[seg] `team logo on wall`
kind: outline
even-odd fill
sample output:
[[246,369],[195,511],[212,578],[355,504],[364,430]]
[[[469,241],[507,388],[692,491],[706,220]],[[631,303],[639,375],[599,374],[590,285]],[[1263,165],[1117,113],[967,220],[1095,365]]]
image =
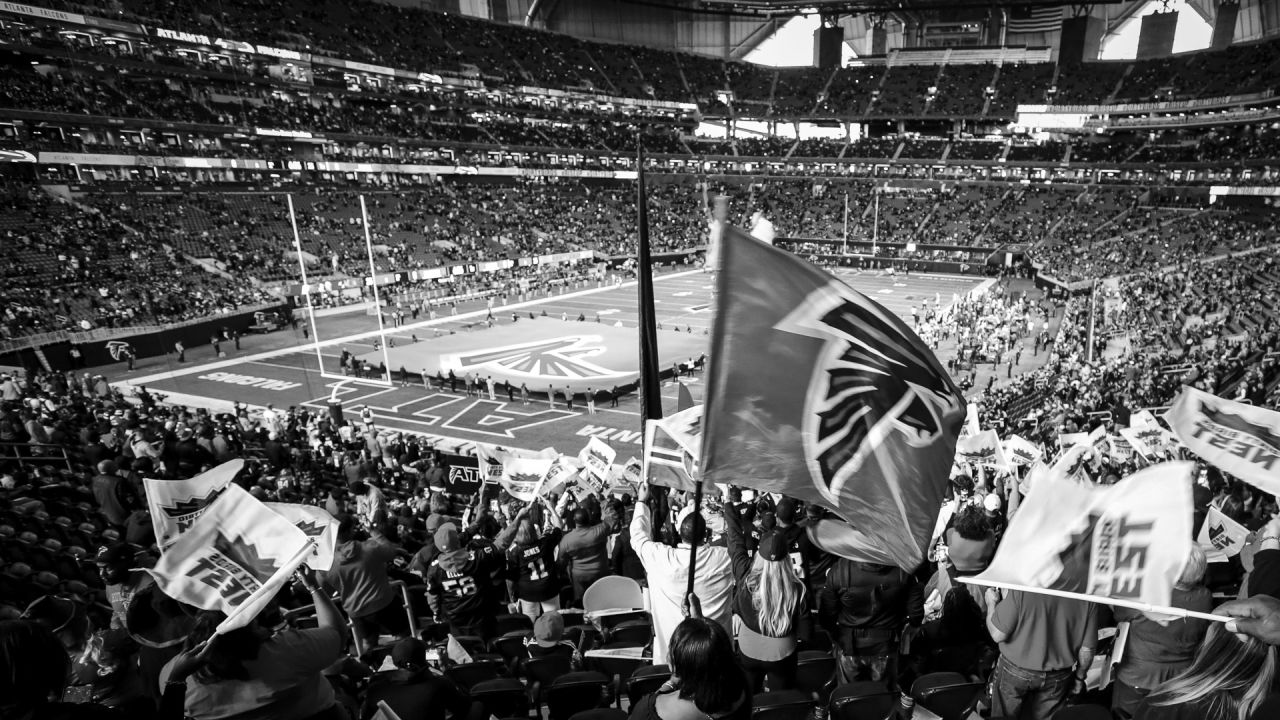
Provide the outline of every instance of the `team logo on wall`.
[[591,359],[604,353],[603,338],[597,335],[575,335],[462,353],[446,354],[441,357],[441,364],[447,370],[463,373],[484,369],[505,371],[517,374],[544,378],[578,380],[593,379],[610,379],[634,376],[635,372],[614,370],[594,363]]
[[107,341],[106,348],[113,360],[119,360],[126,356],[130,346],[128,342],[116,340]]

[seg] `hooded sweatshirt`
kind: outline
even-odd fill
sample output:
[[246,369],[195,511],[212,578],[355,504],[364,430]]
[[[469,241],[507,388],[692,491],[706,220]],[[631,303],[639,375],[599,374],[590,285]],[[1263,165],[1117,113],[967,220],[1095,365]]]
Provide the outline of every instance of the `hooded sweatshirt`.
[[396,597],[388,579],[387,564],[397,556],[397,549],[383,538],[374,538],[361,543],[352,540],[339,544],[335,552],[335,563],[333,568],[320,574],[320,582],[338,593],[347,612],[353,618],[367,617],[388,606]]

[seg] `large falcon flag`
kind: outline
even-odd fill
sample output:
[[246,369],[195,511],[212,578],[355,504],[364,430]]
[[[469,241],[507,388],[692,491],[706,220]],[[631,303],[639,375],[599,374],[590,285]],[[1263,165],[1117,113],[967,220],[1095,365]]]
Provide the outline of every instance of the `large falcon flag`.
[[254,618],[313,551],[313,541],[289,520],[273,511],[237,485],[228,486],[194,523],[166,550],[154,568],[148,571],[165,594],[176,600],[207,610],[220,610],[228,616],[216,631],[222,633],[244,626]]
[[1047,589],[1160,606],[1170,606],[1172,589],[1190,553],[1192,542],[1192,482],[1196,468],[1193,462],[1175,462],[1148,467],[1111,486],[1084,485],[1067,477],[1057,466],[1038,480],[1012,519],[989,568],[972,581],[1019,589]]
[[244,466],[243,459],[234,459],[186,480],[144,479],[144,487],[157,545],[162,551],[175,541],[179,534],[190,528],[206,509],[231,483]]
[[734,484],[784,494],[828,507],[848,522],[825,521],[810,531],[816,542],[829,551],[850,558],[914,569],[923,559],[944,494],[965,409],[963,397],[930,350],[899,318],[831,275],[793,255],[726,226],[723,237],[705,406],[701,469],[704,482]]
[[307,558],[306,563],[312,569],[318,571],[328,571],[333,569],[339,522],[325,509],[310,505],[291,503],[263,503],[270,509],[291,522],[309,538],[315,541],[315,547],[312,554]]
[[1165,417],[1179,440],[1197,455],[1222,470],[1271,494],[1280,494],[1280,413],[1224,399],[1185,385]]

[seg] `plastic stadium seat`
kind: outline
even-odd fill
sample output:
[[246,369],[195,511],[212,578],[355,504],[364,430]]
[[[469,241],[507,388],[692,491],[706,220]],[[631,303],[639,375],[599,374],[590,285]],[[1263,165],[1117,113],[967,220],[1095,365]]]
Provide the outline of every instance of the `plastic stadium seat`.
[[633,707],[641,698],[656,691],[672,677],[669,665],[662,664],[640,667],[625,681],[626,691],[630,703]]
[[797,689],[810,693],[817,693],[830,683],[836,672],[837,667],[835,658],[828,652],[813,650],[800,651],[797,661]]
[[651,641],[653,636],[653,627],[647,618],[643,620],[626,621],[610,629],[605,640],[608,645],[616,647],[633,646],[643,647]]
[[474,685],[486,681],[498,679],[502,673],[504,666],[498,661],[481,661],[470,663],[450,665],[444,669],[445,675],[465,691]]
[[614,708],[596,708],[579,712],[570,717],[569,720],[628,720],[628,714],[621,710]]
[[518,716],[527,716],[529,712],[529,700],[524,685],[518,680],[506,677],[479,682],[471,686],[469,693],[473,701],[479,703],[483,707],[486,717],[497,717],[502,718]]
[[504,636],[516,632],[523,632],[531,635],[533,631],[533,622],[528,616],[521,614],[502,614],[497,617],[495,621],[494,632],[495,636]]
[[523,633],[514,633],[495,638],[490,643],[490,650],[500,655],[505,663],[511,668],[516,661],[529,658],[525,643],[530,635]]
[[1109,708],[1103,706],[1089,704],[1091,705],[1077,705],[1064,708],[1055,713],[1052,720],[1114,720]]
[[606,699],[604,694],[610,680],[602,673],[586,671],[569,673],[558,678],[543,690],[548,720],[567,720],[577,713],[604,706]]
[[781,691],[760,693],[754,696],[752,702],[752,720],[790,720],[807,717],[813,706],[813,702],[809,694],[796,690]]
[[630,578],[622,576],[606,576],[593,583],[585,592],[583,598],[583,607],[587,613],[615,609],[639,609],[644,607],[643,594],[639,583]]
[[571,658],[564,655],[554,655],[545,657],[530,659],[524,663],[524,673],[528,683],[530,697],[536,702],[540,702],[546,690],[555,680],[572,673]]
[[911,694],[917,705],[932,712],[943,720],[962,720],[968,716],[983,696],[986,688],[985,683],[971,682],[958,673],[931,673],[917,679],[912,685]]
[[874,682],[854,682],[837,687],[833,693],[829,702],[829,719],[834,720],[888,720],[894,716],[899,705],[899,697],[897,693],[891,692],[883,684]]

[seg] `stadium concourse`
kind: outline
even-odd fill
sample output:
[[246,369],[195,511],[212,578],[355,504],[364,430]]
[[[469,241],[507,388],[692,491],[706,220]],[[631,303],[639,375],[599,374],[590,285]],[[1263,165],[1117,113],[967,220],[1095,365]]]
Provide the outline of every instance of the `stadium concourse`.
[[[355,420],[367,406],[379,430],[425,434],[452,451],[461,451],[477,441],[533,450],[549,447],[573,448],[596,436],[627,453],[639,453],[642,436],[636,392],[638,317],[635,281],[616,284],[593,283],[557,294],[508,305],[474,301],[442,309],[439,317],[387,328],[390,387],[375,385],[383,359],[376,322],[361,305],[320,312],[316,336],[327,375],[321,376],[304,309],[298,312],[298,327],[273,334],[245,336],[238,352],[223,343],[224,358],[213,358],[213,347],[188,349],[182,365],[172,356],[139,361],[131,372],[119,364],[98,369],[128,396],[140,387],[186,405],[224,413],[240,403],[256,416],[269,404],[281,410],[296,406],[327,413],[331,398],[340,400],[348,419]],[[701,270],[683,270],[657,276],[655,301],[660,365],[668,376],[680,365],[680,380],[701,398],[711,314],[713,276]],[[993,283],[963,276],[897,275],[869,271],[843,273],[844,279],[908,322],[926,306],[941,304],[944,310],[961,297],[981,296]],[[338,365],[344,351],[370,363],[371,372],[357,374]],[[676,411],[676,388],[664,381],[663,402],[667,414]],[[469,392],[467,376],[496,382],[492,397],[483,383]],[[1015,367],[1020,373],[1037,367],[1029,350],[1026,364]],[[589,367],[564,367],[579,357],[590,361]],[[996,373],[994,366],[983,370],[979,382]],[[547,403],[548,389],[554,388],[554,402]],[[597,396],[589,408],[587,389]],[[516,366],[520,360],[545,366]],[[503,383],[512,382],[511,400]],[[447,380],[452,369],[457,383]]]

